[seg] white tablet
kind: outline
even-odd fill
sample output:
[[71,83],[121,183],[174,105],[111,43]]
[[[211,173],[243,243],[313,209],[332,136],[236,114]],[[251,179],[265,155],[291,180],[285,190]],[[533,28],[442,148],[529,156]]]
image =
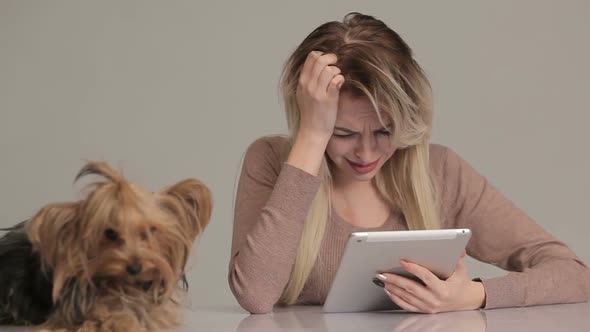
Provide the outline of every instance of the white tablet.
[[408,277],[416,278],[403,269],[399,263],[401,259],[407,260],[426,267],[441,279],[446,279],[452,274],[459,259],[471,236],[471,231],[467,229],[446,229],[442,230],[363,232],[352,233],[348,240],[338,269],[330,290],[323,307],[324,312],[353,312],[401,309],[387,296],[382,288],[374,284],[373,280],[377,273],[388,272]]

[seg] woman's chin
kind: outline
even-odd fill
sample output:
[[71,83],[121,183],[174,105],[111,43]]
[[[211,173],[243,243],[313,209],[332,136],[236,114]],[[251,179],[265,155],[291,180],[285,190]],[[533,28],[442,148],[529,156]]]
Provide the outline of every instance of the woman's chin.
[[363,182],[368,182],[372,180],[376,175],[379,169],[380,168],[375,168],[375,169],[367,173],[360,173],[356,172],[352,169],[348,169],[348,172],[347,172],[350,177],[356,181]]

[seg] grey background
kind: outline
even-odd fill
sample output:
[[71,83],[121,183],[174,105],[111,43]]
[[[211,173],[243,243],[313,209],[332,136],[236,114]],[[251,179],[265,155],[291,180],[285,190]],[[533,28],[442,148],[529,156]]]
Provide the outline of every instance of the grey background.
[[[233,1],[0,1],[0,226],[9,226],[32,215],[38,208],[49,202],[74,199],[78,195],[71,181],[85,159],[103,159],[122,167],[127,176],[153,190],[187,177],[198,177],[211,187],[216,201],[212,222],[200,242],[190,275],[192,304],[234,304],[226,279],[231,239],[233,190],[241,158],[248,144],[261,135],[287,132],[277,88],[282,65],[292,50],[318,25],[329,20],[340,20],[347,12],[358,11],[378,16],[403,36],[432,80],[435,98],[435,122],[433,141],[451,146],[545,228],[572,247],[583,260],[590,263],[588,208],[590,193],[589,111],[587,101],[590,85],[589,2],[585,1],[376,1],[372,2],[336,1]],[[502,275],[501,270],[469,260],[468,265],[473,277]]]

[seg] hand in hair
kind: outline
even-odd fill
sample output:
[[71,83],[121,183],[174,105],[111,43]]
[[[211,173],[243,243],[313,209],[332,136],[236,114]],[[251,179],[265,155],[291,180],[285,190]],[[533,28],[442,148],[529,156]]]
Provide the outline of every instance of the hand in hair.
[[301,70],[297,87],[296,95],[300,118],[300,125],[297,135],[287,162],[292,165],[314,175],[318,173],[328,141],[333,132],[337,116],[339,93],[344,80],[339,68],[333,65],[338,61],[335,54],[323,54],[317,50],[309,53]]
[[344,78],[339,68],[335,66],[337,59],[336,55],[332,54],[323,54],[318,51],[310,52],[302,68],[298,83],[296,95],[301,117],[299,132],[320,137],[329,138],[333,133],[338,107],[339,89],[344,82]]
[[483,307],[485,302],[485,292],[482,283],[470,279],[462,256],[453,274],[446,280],[442,280],[427,269],[411,262],[401,261],[402,267],[420,279],[422,283],[394,274],[384,273],[377,276],[383,282],[385,291],[392,300],[403,309],[411,312],[434,313],[478,309]]

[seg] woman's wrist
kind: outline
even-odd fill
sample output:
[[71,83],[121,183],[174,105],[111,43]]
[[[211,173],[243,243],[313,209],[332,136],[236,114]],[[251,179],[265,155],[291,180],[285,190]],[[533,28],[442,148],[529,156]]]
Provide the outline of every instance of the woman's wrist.
[[469,294],[468,299],[468,309],[482,309],[485,305],[485,300],[486,296],[484,287],[482,282],[474,281],[470,281],[469,286],[469,290],[467,293]]
[[322,162],[328,141],[329,141],[330,135],[304,133],[300,131],[297,136],[294,142],[287,160],[287,164],[296,167],[317,177]]

